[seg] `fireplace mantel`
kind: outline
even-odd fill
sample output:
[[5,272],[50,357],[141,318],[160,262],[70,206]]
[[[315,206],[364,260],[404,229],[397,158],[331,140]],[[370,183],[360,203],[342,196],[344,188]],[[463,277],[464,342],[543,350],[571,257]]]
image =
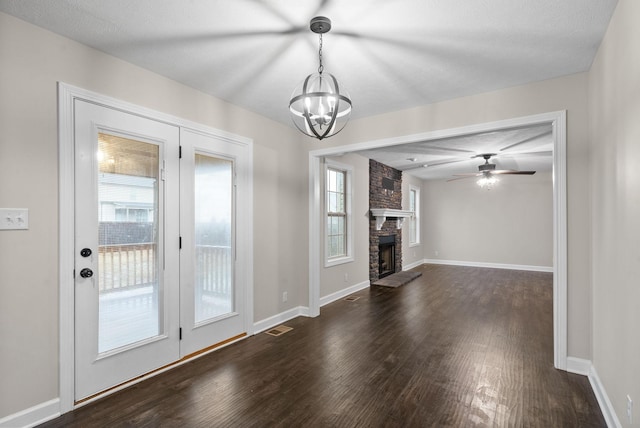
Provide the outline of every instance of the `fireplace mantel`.
[[413,212],[409,211],[393,209],[381,208],[373,208],[370,210],[372,214],[376,219],[376,230],[381,230],[382,226],[387,218],[397,218],[397,229],[401,229],[405,219],[413,216]]

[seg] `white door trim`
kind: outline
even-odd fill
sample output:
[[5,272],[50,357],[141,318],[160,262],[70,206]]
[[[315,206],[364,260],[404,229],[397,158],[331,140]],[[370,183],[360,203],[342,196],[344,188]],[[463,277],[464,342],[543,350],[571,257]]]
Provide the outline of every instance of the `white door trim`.
[[448,129],[370,141],[348,145],[310,151],[309,158],[309,316],[316,316],[320,314],[320,293],[321,233],[323,229],[320,216],[320,194],[321,172],[320,163],[321,157],[367,149],[371,149],[415,142],[493,131],[508,128],[546,124],[552,124],[552,135],[554,144],[553,157],[553,249],[554,253],[553,278],[554,349],[554,366],[559,369],[566,370],[567,364],[567,200],[566,185],[567,181],[566,168],[566,110],[552,112]]
[[245,323],[248,335],[253,334],[253,140],[196,123],[90,91],[59,82],[58,87],[58,137],[59,155],[58,159],[59,175],[59,279],[59,374],[60,414],[74,409],[74,375],[75,369],[74,354],[74,280],[73,276],[74,262],[74,202],[75,198],[74,181],[74,100],[79,99],[108,107],[194,131],[211,135],[228,143],[244,146],[247,151],[246,190],[241,196],[244,200],[245,210],[238,213],[238,226],[242,225],[244,232],[241,242],[238,236],[238,247],[243,252],[239,269],[245,276],[246,291],[245,296]]

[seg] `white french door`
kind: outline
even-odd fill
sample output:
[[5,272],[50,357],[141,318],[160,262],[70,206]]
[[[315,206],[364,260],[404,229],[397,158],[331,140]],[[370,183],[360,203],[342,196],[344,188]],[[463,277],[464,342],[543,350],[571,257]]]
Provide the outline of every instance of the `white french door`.
[[230,145],[224,141],[205,134],[184,130],[181,134],[182,157],[181,162],[181,227],[180,280],[182,292],[181,324],[182,328],[182,352],[187,355],[246,332],[245,318],[245,299],[242,274],[235,269],[237,257],[237,183],[238,162],[244,150],[241,146]]
[[75,399],[81,399],[168,364],[179,359],[179,271],[175,261],[178,257],[179,207],[175,202],[179,197],[178,127],[82,101],[75,100],[75,334]]
[[74,338],[75,348],[74,399],[78,401],[174,362],[190,354],[247,332],[246,303],[246,274],[238,271],[237,234],[237,179],[240,160],[246,153],[246,147],[145,117],[81,100],[74,99],[75,214],[74,249],[75,265],[75,305]]

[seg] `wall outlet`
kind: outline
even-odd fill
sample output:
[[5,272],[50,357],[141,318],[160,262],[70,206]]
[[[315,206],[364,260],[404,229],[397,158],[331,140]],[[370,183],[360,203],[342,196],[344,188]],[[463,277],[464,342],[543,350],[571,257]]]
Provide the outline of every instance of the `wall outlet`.
[[344,276],[344,282],[347,283],[348,281],[348,273],[345,273]]
[[288,294],[286,291],[282,293],[282,302],[287,302],[288,298]]
[[627,412],[628,420],[629,424],[633,424],[633,401],[629,395],[627,395]]
[[435,249],[434,254],[437,258],[439,256],[439,252],[440,251],[436,250]]

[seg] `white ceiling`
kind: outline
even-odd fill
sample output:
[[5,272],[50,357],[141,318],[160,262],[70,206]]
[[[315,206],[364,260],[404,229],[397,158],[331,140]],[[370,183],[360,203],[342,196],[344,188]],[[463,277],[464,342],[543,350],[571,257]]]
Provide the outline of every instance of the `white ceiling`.
[[[334,74],[350,94],[353,104],[352,119],[364,117],[588,70],[616,5],[615,0],[218,0],[0,0],[0,10],[275,120],[292,126],[288,113],[288,102],[294,88],[307,75],[318,70],[318,36],[308,29],[311,17],[322,15],[332,19],[333,29],[324,37],[323,58],[326,72]],[[506,134],[492,142],[484,139],[479,147],[467,138],[447,142],[473,152],[496,150],[506,145]],[[432,157],[422,156],[425,161],[443,159],[452,153],[436,153],[431,149]],[[411,156],[408,151],[387,161],[402,166],[401,161]],[[511,136],[517,141],[527,137],[517,133]],[[519,161],[517,167],[529,165]]]
[[456,174],[478,173],[478,166],[486,161],[480,155],[482,154],[493,154],[489,162],[496,164],[496,170],[507,170],[547,172],[552,170],[553,150],[552,128],[550,124],[502,130],[398,145],[354,152],[426,180],[439,179],[453,179]]

